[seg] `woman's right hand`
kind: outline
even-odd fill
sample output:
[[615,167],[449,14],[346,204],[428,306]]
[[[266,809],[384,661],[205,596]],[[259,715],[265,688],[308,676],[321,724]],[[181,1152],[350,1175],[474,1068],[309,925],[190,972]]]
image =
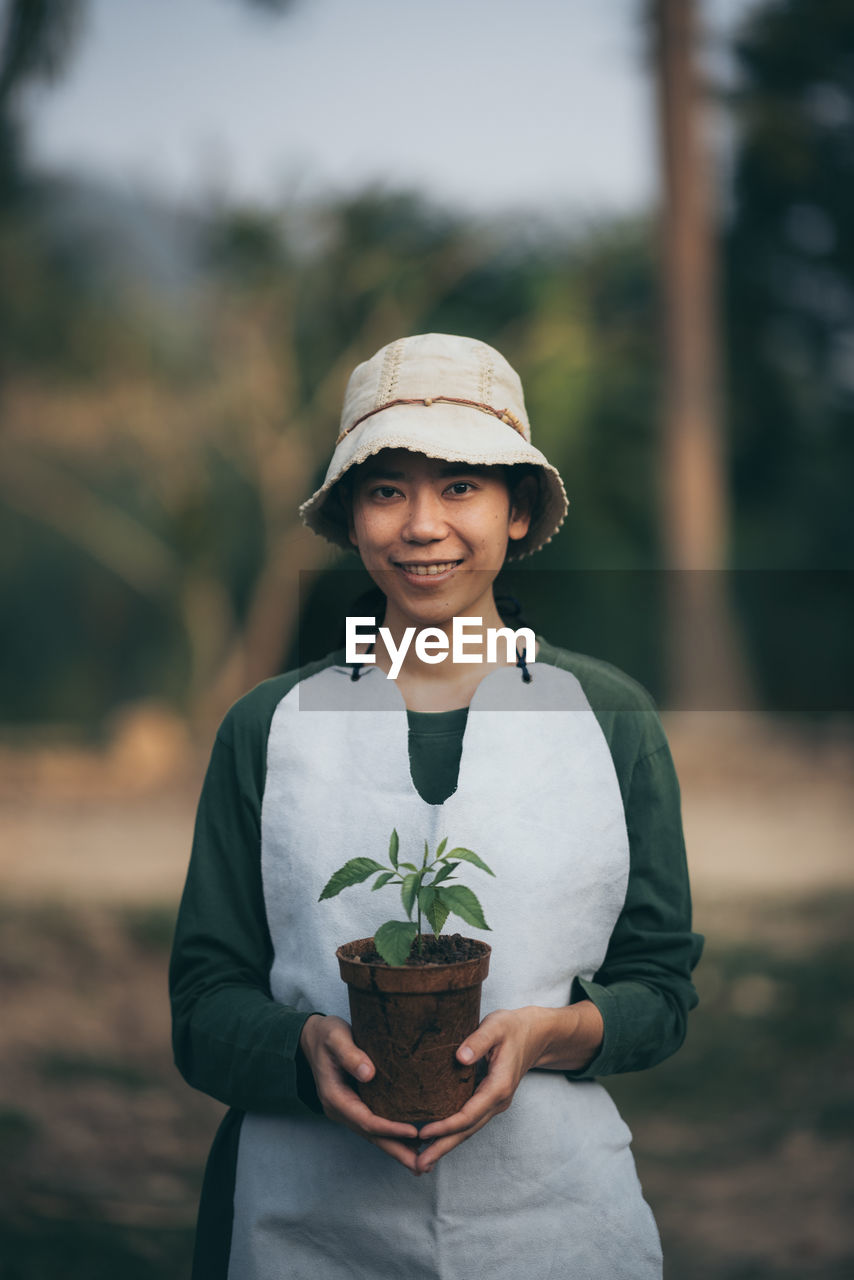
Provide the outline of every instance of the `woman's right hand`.
[[354,1044],[349,1023],[338,1017],[312,1014],[306,1021],[301,1032],[299,1045],[312,1070],[319,1099],[325,1115],[331,1120],[345,1125],[397,1160],[413,1173],[418,1174],[416,1163],[419,1146],[418,1131],[414,1125],[389,1120],[375,1115],[358,1096],[349,1081],[351,1077],[365,1083],[375,1075],[375,1067],[366,1054]]

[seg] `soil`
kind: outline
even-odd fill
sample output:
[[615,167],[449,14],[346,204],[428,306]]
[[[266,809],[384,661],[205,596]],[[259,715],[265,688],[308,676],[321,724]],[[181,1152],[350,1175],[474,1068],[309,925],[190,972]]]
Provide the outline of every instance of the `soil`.
[[[422,935],[422,949],[419,954],[417,937],[413,942],[409,957],[405,963],[410,967],[415,967],[438,964],[452,964],[479,958],[483,953],[483,942],[456,934],[435,936],[430,934]],[[365,951],[359,958],[361,963],[385,966],[387,962],[375,951]]]

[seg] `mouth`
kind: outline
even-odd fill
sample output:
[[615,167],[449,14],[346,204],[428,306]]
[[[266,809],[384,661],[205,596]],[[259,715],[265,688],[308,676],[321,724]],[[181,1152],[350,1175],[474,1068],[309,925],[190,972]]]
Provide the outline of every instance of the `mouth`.
[[407,578],[422,580],[433,580],[437,578],[445,578],[463,562],[460,560],[450,560],[439,562],[396,562],[396,566]]

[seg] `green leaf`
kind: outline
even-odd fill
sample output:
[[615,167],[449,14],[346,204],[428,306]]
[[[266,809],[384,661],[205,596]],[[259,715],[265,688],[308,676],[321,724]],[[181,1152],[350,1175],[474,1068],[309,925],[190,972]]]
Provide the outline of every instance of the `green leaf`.
[[440,843],[437,849],[436,856],[437,859],[441,858],[449,840],[445,836]]
[[319,901],[336,896],[345,888],[362,882],[375,872],[380,872],[384,870],[383,865],[370,858],[359,857],[349,860],[337,871],[333,875],[325,886],[318,900]]
[[414,863],[408,862],[403,862],[398,865],[401,867],[414,872],[418,870]]
[[404,909],[409,917],[411,915],[412,909],[420,882],[420,873],[416,872],[412,872],[405,876],[401,887],[401,898]]
[[428,863],[429,857],[429,849],[427,840],[425,838],[424,845],[424,855],[422,863],[422,867],[426,867]]
[[467,923],[481,929],[489,930],[480,904],[474,893],[464,885],[444,885],[440,892],[441,902],[452,912],[461,918]]
[[389,848],[389,859],[393,867],[397,868],[398,864],[399,842],[399,838],[396,829],[393,829],[390,839]]
[[432,882],[434,886],[445,880],[452,875],[459,865],[457,862],[445,862],[436,874]]
[[419,895],[421,908],[433,931],[434,935],[439,936],[449,914],[449,910],[442,901],[440,893],[431,886],[427,886],[422,889]]
[[382,887],[395,877],[396,873],[392,871],[386,871],[377,877],[377,879],[372,886],[372,892]]
[[487,864],[476,854],[470,850],[458,847],[450,851],[447,858],[457,858],[468,862],[484,870],[494,877],[495,874]]
[[376,949],[385,961],[391,966],[402,966],[408,958],[412,943],[417,933],[417,926],[411,921],[391,921],[384,924],[375,932],[374,941]]

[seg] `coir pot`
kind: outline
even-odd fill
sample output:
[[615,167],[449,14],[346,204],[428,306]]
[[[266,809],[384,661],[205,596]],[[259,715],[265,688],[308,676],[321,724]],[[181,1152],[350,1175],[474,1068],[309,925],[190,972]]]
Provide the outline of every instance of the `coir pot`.
[[353,1041],[369,1056],[376,1069],[372,1081],[354,1084],[360,1096],[376,1115],[421,1126],[456,1113],[473,1094],[476,1084],[476,1065],[462,1065],[454,1056],[459,1045],[479,1025],[481,987],[488,971],[491,947],[478,940],[469,940],[478,953],[472,958],[461,962],[394,967],[361,961],[361,956],[374,950],[374,938],[362,938],[345,944],[336,951],[342,978],[348,985]]

